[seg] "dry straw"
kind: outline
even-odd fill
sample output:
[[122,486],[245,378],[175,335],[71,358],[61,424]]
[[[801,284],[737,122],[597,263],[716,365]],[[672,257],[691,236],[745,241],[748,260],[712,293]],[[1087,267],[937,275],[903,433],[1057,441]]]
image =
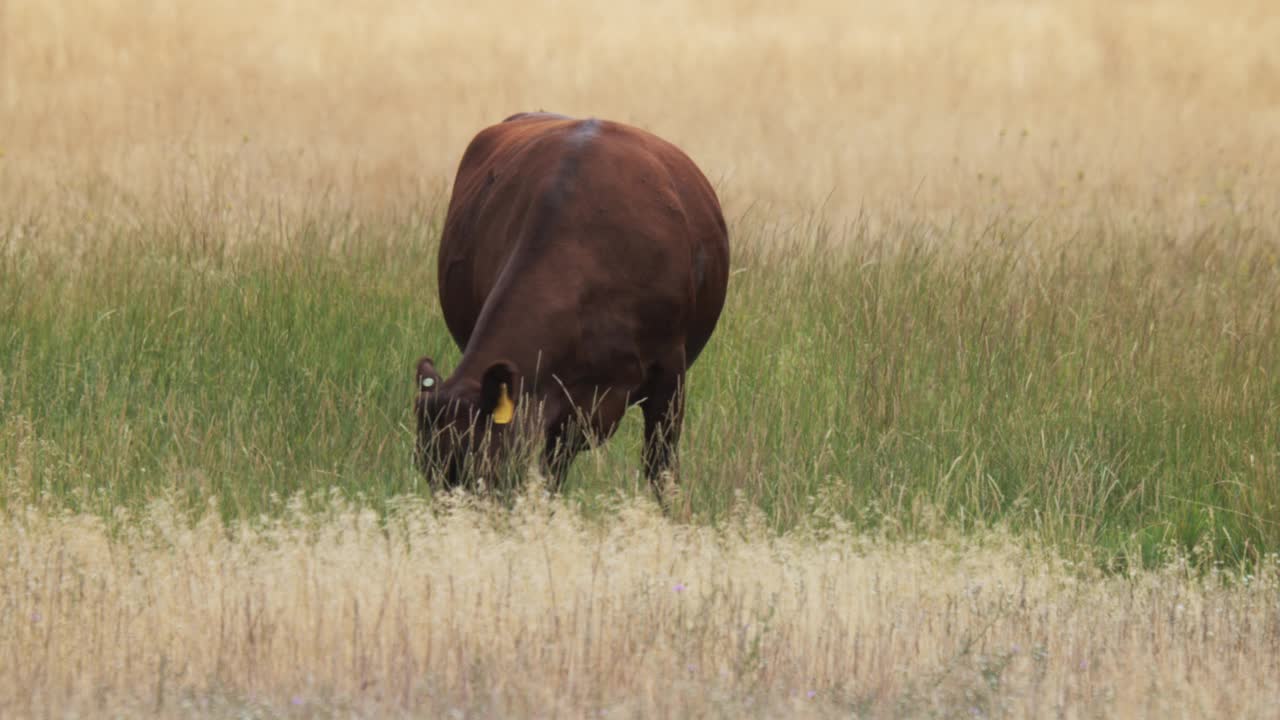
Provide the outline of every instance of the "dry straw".
[[829,529],[775,537],[746,510],[718,530],[672,525],[645,502],[620,502],[608,523],[594,524],[533,489],[509,513],[462,502],[440,514],[416,501],[403,503],[385,522],[335,498],[319,515],[296,509],[284,519],[228,530],[215,518],[193,524],[162,502],[124,523],[114,539],[97,519],[30,512],[5,519],[0,530],[0,713],[9,716],[155,713],[162,716],[337,713],[489,716],[858,716],[1267,717],[1280,693],[1280,577],[1274,562],[1228,586],[1216,577],[1194,579],[1178,567],[1119,579],[1071,567],[998,535],[900,545]]

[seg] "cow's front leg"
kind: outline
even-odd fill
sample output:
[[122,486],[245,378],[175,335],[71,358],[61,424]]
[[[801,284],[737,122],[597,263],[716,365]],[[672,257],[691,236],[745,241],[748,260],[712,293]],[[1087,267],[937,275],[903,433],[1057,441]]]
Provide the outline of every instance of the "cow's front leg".
[[568,419],[554,426],[547,437],[541,460],[541,469],[547,481],[549,490],[553,493],[558,493],[563,485],[573,461],[579,453],[588,448],[587,438],[580,425],[575,419]]
[[605,441],[616,431],[630,404],[628,395],[613,388],[601,389],[593,385],[590,390],[575,391],[566,395],[571,398],[563,418],[551,426],[543,453],[543,470],[553,491],[558,491],[562,486],[573,460],[579,453]]

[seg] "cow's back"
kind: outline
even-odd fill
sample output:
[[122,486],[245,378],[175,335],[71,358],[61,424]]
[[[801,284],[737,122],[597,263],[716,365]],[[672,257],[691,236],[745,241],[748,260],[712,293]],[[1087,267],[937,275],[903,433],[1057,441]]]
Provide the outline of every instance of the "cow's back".
[[[518,326],[537,336],[525,342],[547,345],[573,343],[613,353],[617,344],[644,349],[677,339],[684,343],[686,361],[691,365],[713,331],[724,301],[728,270],[728,241],[721,210],[711,186],[689,158],[676,147],[648,133],[621,124],[543,114],[521,114],[481,131],[469,145],[459,166],[440,247],[439,282],[444,318],[457,344],[466,350],[476,332],[496,334]],[[574,326],[572,337],[548,337],[564,330],[571,314]]]

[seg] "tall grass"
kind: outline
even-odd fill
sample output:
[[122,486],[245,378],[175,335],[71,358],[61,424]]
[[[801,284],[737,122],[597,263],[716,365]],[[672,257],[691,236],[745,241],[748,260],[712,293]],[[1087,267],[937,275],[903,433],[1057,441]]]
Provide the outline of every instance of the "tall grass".
[[[867,530],[878,526],[912,535],[948,522],[1028,530],[1068,549],[1099,549],[1106,562],[1158,563],[1170,547],[1235,564],[1280,549],[1280,412],[1279,269],[1274,238],[1247,226],[1209,226],[1182,241],[1161,234],[1160,226],[1099,227],[1055,249],[1035,223],[998,219],[988,224],[940,228],[920,223],[875,229],[856,222],[838,230],[815,221],[778,228],[746,217],[733,224],[736,247],[729,301],[715,338],[692,372],[679,517],[714,522],[739,500],[760,507],[777,530],[794,527],[820,506]],[[46,503],[107,514],[174,491],[196,510],[216,497],[229,519],[275,513],[292,495],[335,489],[381,506],[391,497],[429,492],[411,461],[412,361],[426,352],[450,368],[458,356],[440,318],[434,283],[439,212],[429,209],[367,224],[322,214],[291,227],[269,227],[234,251],[217,221],[203,225],[199,242],[161,224],[125,228],[92,224],[72,255],[12,242],[0,263],[0,452],[7,504]],[[607,446],[578,460],[566,491],[588,503],[619,490],[640,493],[638,415]]]
[[1273,559],[1229,585],[1218,575],[1197,580],[1184,564],[1122,577],[1067,565],[1001,535],[946,536],[907,545],[857,535],[838,525],[802,528],[780,539],[745,507],[717,528],[672,524],[649,503],[615,502],[609,523],[592,524],[561,503],[532,492],[507,513],[463,503],[442,514],[418,499],[397,503],[386,520],[339,500],[314,513],[295,505],[268,521],[227,527],[214,516],[194,524],[163,500],[125,518],[115,533],[93,516],[25,511],[7,516],[0,529],[0,708],[4,716],[311,717],[361,716],[566,717],[1271,717],[1280,688],[1280,619],[1275,604],[1280,575]]

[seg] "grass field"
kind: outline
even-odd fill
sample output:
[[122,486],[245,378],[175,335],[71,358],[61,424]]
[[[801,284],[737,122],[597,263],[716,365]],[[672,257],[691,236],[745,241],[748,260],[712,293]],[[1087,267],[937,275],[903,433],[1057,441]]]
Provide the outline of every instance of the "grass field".
[[[0,714],[314,715],[615,716],[1267,716],[1280,698],[1280,200],[1280,20],[1266,2],[803,2],[784,14],[761,2],[653,3],[630,9],[575,3],[151,3],[140,0],[0,1]],[[457,358],[435,301],[435,250],[452,172],[473,132],[515,111],[540,108],[635,122],[682,145],[715,182],[730,222],[734,272],[722,325],[692,374],[680,497],[669,518],[654,514],[639,476],[639,418],[576,464],[563,498],[522,497],[514,510],[434,497],[411,465],[412,361],[427,352],[448,370]]]

